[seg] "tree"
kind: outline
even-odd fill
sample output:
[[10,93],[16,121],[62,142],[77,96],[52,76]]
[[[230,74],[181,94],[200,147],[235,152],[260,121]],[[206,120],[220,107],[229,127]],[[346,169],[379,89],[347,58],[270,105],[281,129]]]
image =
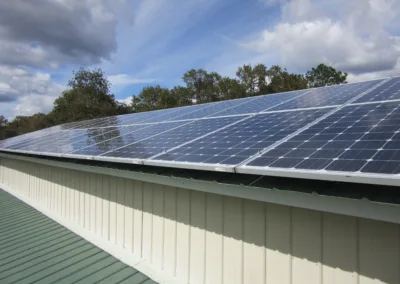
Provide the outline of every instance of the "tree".
[[291,74],[287,72],[286,68],[283,69],[279,66],[275,65],[270,68],[267,72],[267,77],[269,82],[268,87],[268,93],[276,93],[296,90],[305,89],[307,88],[307,81],[303,75],[295,74]]
[[221,98],[224,100],[228,100],[233,99],[242,98],[246,96],[246,92],[245,87],[241,84],[240,84],[238,80],[227,77],[223,77],[219,82],[219,89],[221,94]]
[[55,125],[51,118],[45,114],[41,113],[38,113],[31,116],[17,116],[10,122],[6,124],[5,135],[7,138],[35,131],[49,127]]
[[267,72],[267,67],[263,64],[257,64],[254,68],[250,65],[244,65],[237,70],[236,74],[239,79],[240,83],[243,85],[248,96],[263,94],[266,92],[267,88],[266,80]]
[[218,84],[219,80],[221,80],[221,76],[218,73],[214,72],[209,73],[202,69],[194,70],[196,69],[191,69],[183,75],[183,80],[186,84],[187,87],[193,95],[193,100],[197,103],[202,103],[213,102],[221,100]]
[[162,87],[159,85],[155,86],[150,86],[143,88],[139,95],[133,97],[132,102],[133,107],[135,112],[139,112],[155,110],[159,109],[170,108],[178,106],[178,99],[172,95],[168,88]]
[[323,64],[319,64],[318,66],[312,69],[306,73],[306,78],[308,81],[308,87],[321,87],[339,84],[346,83],[346,81],[348,74],[344,72],[337,70],[330,66]]
[[0,140],[2,140],[6,138],[6,133],[8,121],[3,115],[0,115]]
[[63,92],[59,98],[55,100],[53,109],[51,115],[57,124],[96,118],[101,117],[115,115],[121,110],[115,100],[114,95],[110,94],[110,82],[105,78],[104,73],[101,69],[88,70],[86,69],[80,69],[78,72],[74,73],[74,77],[69,81],[68,86],[70,88]]
[[193,103],[193,93],[189,88],[180,86],[176,86],[171,90],[170,91],[171,95],[177,100],[177,106],[185,106],[192,105]]

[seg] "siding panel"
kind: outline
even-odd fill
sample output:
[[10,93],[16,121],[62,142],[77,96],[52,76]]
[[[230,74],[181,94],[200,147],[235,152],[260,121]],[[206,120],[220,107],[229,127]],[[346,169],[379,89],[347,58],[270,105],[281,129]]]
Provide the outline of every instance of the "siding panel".
[[176,248],[177,226],[176,222],[177,212],[177,199],[176,188],[170,187],[165,187],[165,191],[164,196],[165,200],[164,205],[164,233],[163,264],[163,268],[167,275],[174,277],[176,268],[175,266],[176,262]]
[[152,210],[153,208],[152,214],[153,218],[152,223],[152,252],[151,250],[152,256],[152,262],[157,268],[162,269],[163,259],[163,252],[164,244],[163,246],[164,236],[164,187],[160,185],[153,185],[153,205]]
[[[286,284],[307,283],[341,284],[400,283],[400,229],[399,225],[265,203],[175,188],[103,175],[93,174],[0,158],[0,180],[13,192],[18,193],[54,212],[55,217],[63,217],[72,224],[80,226],[108,242],[107,246],[118,246],[118,251],[123,248],[136,263],[150,265],[159,274],[168,276],[181,283],[241,283]],[[13,234],[22,228],[33,229],[32,225],[8,220],[0,233],[11,242]],[[0,206],[12,206],[7,203]],[[23,247],[17,247],[23,253]]]
[[359,224],[359,254],[359,272],[360,274],[359,283],[362,284],[400,283],[399,274],[400,269],[399,242],[400,238],[398,225],[370,220],[360,219]]
[[357,223],[356,218],[349,217],[333,214],[325,213],[323,219],[323,262],[323,284],[353,284],[357,276],[357,233]]
[[143,223],[143,183],[139,181],[134,181],[134,194],[133,198],[134,212],[133,211],[134,216],[133,225],[134,223],[134,228],[133,237],[134,241],[133,250],[136,256],[143,257],[142,252],[142,245]]
[[268,204],[266,212],[266,245],[267,249],[266,254],[266,283],[274,283],[291,284],[292,265],[291,254],[291,210],[289,207],[278,205]]
[[220,195],[211,194],[207,194],[206,222],[206,276],[205,283],[213,284],[217,284],[222,283],[223,263],[223,238],[222,234],[223,230],[223,197]]
[[117,181],[117,206],[116,227],[116,235],[117,233],[116,241],[122,248],[124,244],[125,225],[125,214],[124,216],[125,210],[125,179],[118,178]]
[[125,185],[125,204],[124,221],[125,223],[124,228],[125,226],[124,235],[124,248],[126,248],[129,252],[133,252],[133,227],[134,223],[133,218],[133,202],[134,202],[133,198],[134,196],[133,181],[129,180],[126,180]]
[[206,245],[205,234],[206,218],[205,214],[206,210],[206,194],[201,192],[197,192],[193,191],[191,195],[190,230],[190,283],[199,284],[204,283],[205,269],[205,249]]
[[148,184],[144,184],[143,193],[143,222],[142,251],[142,257],[148,261],[152,262],[152,240],[153,218],[153,185]]
[[189,226],[190,222],[190,192],[182,189],[178,189],[177,192],[177,231],[177,255],[176,272],[177,278],[185,283],[189,281],[189,272],[190,240],[190,230]]
[[292,252],[294,256],[292,270],[293,268],[292,282],[293,284],[302,283],[319,284],[321,281],[321,268],[320,264],[321,260],[321,248],[322,244],[321,233],[321,213],[319,212],[309,210],[294,208],[292,211]]
[[223,248],[223,260],[224,258],[223,266],[223,283],[230,284],[239,283],[243,283],[243,210],[243,200],[238,198],[228,197],[224,197],[224,224],[223,231],[224,235]]
[[260,202],[254,202],[246,199],[244,202],[244,284],[260,283],[264,283],[265,279],[265,218],[264,203]]

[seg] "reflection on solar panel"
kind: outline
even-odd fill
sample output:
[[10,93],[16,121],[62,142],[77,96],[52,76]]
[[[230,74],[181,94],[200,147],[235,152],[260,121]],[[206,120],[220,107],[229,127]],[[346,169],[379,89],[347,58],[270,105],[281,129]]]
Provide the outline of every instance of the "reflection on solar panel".
[[329,87],[313,89],[303,96],[299,96],[299,97],[286,103],[273,108],[270,110],[282,110],[304,108],[341,105],[345,103],[359,95],[367,91],[381,82],[383,80],[374,80],[376,81],[371,81],[359,83],[341,85]]
[[273,107],[283,103],[294,99],[306,93],[307,93],[307,89],[302,91],[297,91],[277,94],[265,96],[259,96],[247,101],[247,102],[232,108],[216,113],[211,116],[220,116],[235,115],[246,114],[257,113],[269,110]]
[[235,165],[258,153],[278,141],[289,135],[328,112],[325,108],[319,110],[315,110],[291,112],[283,112],[257,115],[242,121],[241,122],[198,140],[175,149],[169,152],[153,158],[157,160],[204,163]]
[[[75,146],[70,153],[77,155],[99,155],[122,147],[151,137],[157,135],[166,131],[170,131],[180,126],[187,124],[189,122],[172,122],[170,123],[163,123],[151,125],[147,125],[127,127],[126,133],[121,133],[115,137],[108,139],[104,139],[99,143],[93,145],[89,147],[85,147],[85,145],[81,145],[80,147]],[[130,132],[128,131],[133,130]]]
[[244,117],[222,117],[224,118],[206,119],[191,122],[182,126],[141,141],[134,143],[113,151],[103,154],[103,156],[133,159],[148,158],[161,153],[187,142],[205,135],[242,119]]
[[297,91],[204,104],[96,119],[70,123],[1,141],[0,150],[5,151],[71,158],[87,159],[161,166],[236,172],[250,174],[265,174],[308,178],[325,179],[399,185],[400,173],[400,77],[388,79]]
[[353,103],[357,103],[374,102],[377,101],[396,100],[400,100],[400,77],[396,77],[389,80],[375,89],[360,98]]
[[400,127],[400,105],[396,103],[382,103],[353,106],[349,106],[342,109],[278,146],[248,164],[250,166],[281,168],[355,172],[359,171],[363,172],[386,173],[391,174],[400,173],[400,150],[393,150],[400,142],[400,135],[398,131]]

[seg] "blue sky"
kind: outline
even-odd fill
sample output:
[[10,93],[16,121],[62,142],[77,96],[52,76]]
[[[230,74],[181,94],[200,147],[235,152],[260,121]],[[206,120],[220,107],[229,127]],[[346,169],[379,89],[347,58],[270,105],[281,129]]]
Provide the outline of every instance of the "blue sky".
[[122,100],[139,93],[144,86],[158,84],[168,87],[182,84],[182,74],[192,68],[203,68],[209,71],[216,71],[225,76],[234,77],[238,65],[262,63],[268,66],[278,64],[293,72],[303,72],[320,63],[326,63],[349,73],[349,81],[359,81],[400,74],[400,0],[252,0],[245,1],[211,0],[57,0],[38,0],[34,2],[26,0],[0,1],[0,113],[9,118],[16,116],[50,111],[53,102],[66,87],[66,82],[80,66],[88,68],[101,67],[112,83],[112,90],[118,99]]

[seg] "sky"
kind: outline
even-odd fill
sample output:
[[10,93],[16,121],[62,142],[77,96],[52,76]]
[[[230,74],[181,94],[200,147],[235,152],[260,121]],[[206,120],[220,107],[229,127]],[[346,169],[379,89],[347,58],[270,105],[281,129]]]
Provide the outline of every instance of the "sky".
[[182,84],[182,74],[191,68],[201,68],[234,78],[238,65],[264,63],[267,67],[276,64],[287,68],[289,72],[303,73],[320,63],[324,63],[349,73],[348,82],[362,81],[396,75],[400,75],[400,0],[189,0],[14,0],[0,2],[0,113],[9,119],[18,116],[50,111],[54,101],[66,88],[73,71],[81,68],[103,68],[112,86],[112,91],[118,100],[127,101],[145,86],[159,84],[166,87]]

